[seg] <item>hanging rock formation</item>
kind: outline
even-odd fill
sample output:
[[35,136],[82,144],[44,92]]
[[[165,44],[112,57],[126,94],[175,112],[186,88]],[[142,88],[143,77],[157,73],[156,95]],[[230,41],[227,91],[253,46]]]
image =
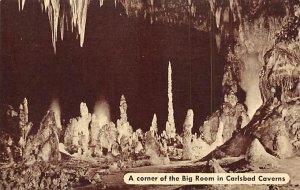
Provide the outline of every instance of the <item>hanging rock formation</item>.
[[[73,0],[64,1],[56,0],[40,0],[42,11],[48,12],[48,16],[51,30],[52,38],[52,43],[55,54],[56,52],[56,45],[58,38],[58,31],[60,30],[61,41],[63,39],[65,27],[67,30],[70,26],[72,33],[75,27],[80,38],[80,46],[82,47],[84,42],[85,34],[85,30],[87,15],[88,6],[91,0],[79,0],[81,1]],[[18,0],[19,4],[19,11],[24,11],[25,0]]]

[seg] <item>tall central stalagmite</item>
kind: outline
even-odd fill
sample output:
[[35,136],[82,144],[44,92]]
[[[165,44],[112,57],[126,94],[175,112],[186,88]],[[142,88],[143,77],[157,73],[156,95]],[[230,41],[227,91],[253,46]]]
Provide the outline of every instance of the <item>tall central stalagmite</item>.
[[166,123],[166,132],[168,137],[170,138],[174,138],[176,134],[176,131],[174,117],[173,101],[172,86],[172,71],[171,64],[169,61],[168,72],[168,121]]

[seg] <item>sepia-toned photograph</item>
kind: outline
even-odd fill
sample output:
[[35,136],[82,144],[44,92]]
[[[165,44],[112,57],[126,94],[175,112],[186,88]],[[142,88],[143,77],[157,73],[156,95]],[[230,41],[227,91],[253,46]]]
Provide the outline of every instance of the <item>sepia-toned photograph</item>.
[[[104,189],[113,190],[134,189],[155,190],[300,190],[300,0],[0,0],[0,190],[93,190]],[[218,174],[217,179],[222,182],[222,175],[228,183],[209,182],[212,174]],[[267,174],[256,177],[257,172]]]

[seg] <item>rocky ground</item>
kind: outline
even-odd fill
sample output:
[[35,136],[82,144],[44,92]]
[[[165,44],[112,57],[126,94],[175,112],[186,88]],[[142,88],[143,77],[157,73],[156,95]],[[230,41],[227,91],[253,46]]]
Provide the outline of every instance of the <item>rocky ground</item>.
[[[175,161],[167,165],[155,166],[140,166],[147,164],[147,160],[135,162],[132,166],[124,165],[120,168],[117,163],[110,163],[106,160],[84,159],[72,159],[57,163],[36,163],[30,167],[24,166],[18,166],[14,169],[8,168],[2,169],[1,176],[1,189],[19,187],[18,189],[70,189],[70,185],[74,189],[161,189],[231,189],[259,189],[263,190],[272,189],[295,189],[300,188],[300,176],[298,176],[300,157],[297,157],[288,159],[280,160],[276,168],[262,169],[254,170],[252,168],[242,164],[244,158],[240,157],[241,158],[231,158],[223,159],[216,161],[228,172],[247,172],[270,173],[274,173],[278,172],[283,173],[288,173],[292,180],[286,185],[279,186],[269,185],[213,185],[215,186],[201,185],[190,186],[176,185],[172,186],[166,185],[161,186],[153,185],[146,185],[142,186],[132,185],[128,185],[124,183],[123,177],[127,172],[144,173],[158,172],[167,173],[175,172],[198,173],[207,172],[212,166],[208,166],[207,162]],[[31,183],[24,183],[29,179]]]

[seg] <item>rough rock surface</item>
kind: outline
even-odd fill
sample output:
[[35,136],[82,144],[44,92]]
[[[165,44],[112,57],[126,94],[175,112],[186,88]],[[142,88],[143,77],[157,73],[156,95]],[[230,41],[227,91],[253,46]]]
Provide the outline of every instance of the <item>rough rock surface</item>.
[[186,118],[183,127],[183,146],[182,159],[185,160],[190,160],[192,156],[191,144],[192,138],[192,131],[194,115],[193,110],[189,109],[187,112]]
[[166,150],[162,150],[164,149],[156,137],[149,131],[145,133],[145,154],[150,157],[150,160],[152,164],[157,164],[155,165],[164,164],[168,164],[170,161],[168,155],[166,155]]
[[[247,145],[253,141],[256,137],[260,141],[267,151],[273,155],[282,156],[282,152],[288,153],[289,157],[293,152],[299,155],[299,118],[300,102],[299,98],[300,64],[300,45],[299,41],[300,37],[300,26],[298,22],[298,18],[294,18],[291,28],[296,28],[296,33],[289,34],[289,32],[285,32],[285,26],[283,26],[283,31],[281,35],[285,36],[283,41],[280,36],[276,39],[281,39],[270,50],[265,53],[264,58],[264,66],[263,66],[260,74],[259,83],[260,91],[262,95],[263,105],[258,109],[249,123],[228,141],[222,146],[205,158],[206,160],[213,155],[213,157],[236,156],[246,153]],[[278,140],[283,142],[284,148],[278,146]],[[288,144],[293,144],[293,148]]]
[[120,105],[120,119],[117,120],[118,139],[118,142],[122,145],[120,146],[125,146],[128,142],[130,137],[132,136],[133,130],[131,125],[129,124],[127,114],[127,105],[126,100],[124,95],[121,96]]
[[111,152],[112,148],[112,147],[117,141],[118,132],[116,128],[114,123],[112,122],[110,122],[110,123],[103,126],[101,128],[99,131],[98,136],[98,141],[97,145],[108,150],[108,152]]
[[86,104],[82,102],[80,105],[80,117],[74,118],[71,119],[65,131],[64,142],[65,145],[68,151],[71,152],[75,153],[80,152],[84,154],[88,154],[88,145],[90,137],[89,130],[89,124],[91,121],[91,115],[88,111]]
[[26,162],[27,164],[31,164],[36,161],[57,161],[61,159],[61,156],[59,150],[59,129],[57,126],[54,112],[50,111],[48,111],[41,122],[40,127],[36,135],[32,136],[30,136],[28,142],[27,140],[26,146],[24,150],[23,158]]
[[266,152],[264,148],[258,139],[254,139],[250,145],[246,153],[246,160],[249,164],[250,166],[260,168],[276,167],[277,164],[278,166],[278,159],[275,157]]
[[150,129],[151,132],[153,132],[153,134],[157,135],[158,134],[158,130],[157,117],[155,113],[153,116],[153,117]]
[[[203,127],[200,127],[200,133],[202,133],[205,141],[209,144],[211,144],[216,141],[217,133],[221,122],[222,122],[224,127],[222,135],[224,142],[225,142],[231,138],[234,132],[242,128],[243,123],[249,122],[248,121],[248,119],[246,111],[243,105],[239,104],[235,102],[235,105],[233,106],[227,102],[225,102],[222,107],[221,110],[216,111],[206,122],[205,120]],[[233,96],[234,98],[234,95],[230,95]]]
[[226,171],[222,168],[217,160],[213,159],[209,161],[208,162],[208,167],[209,165],[208,172],[215,173],[226,173]]

